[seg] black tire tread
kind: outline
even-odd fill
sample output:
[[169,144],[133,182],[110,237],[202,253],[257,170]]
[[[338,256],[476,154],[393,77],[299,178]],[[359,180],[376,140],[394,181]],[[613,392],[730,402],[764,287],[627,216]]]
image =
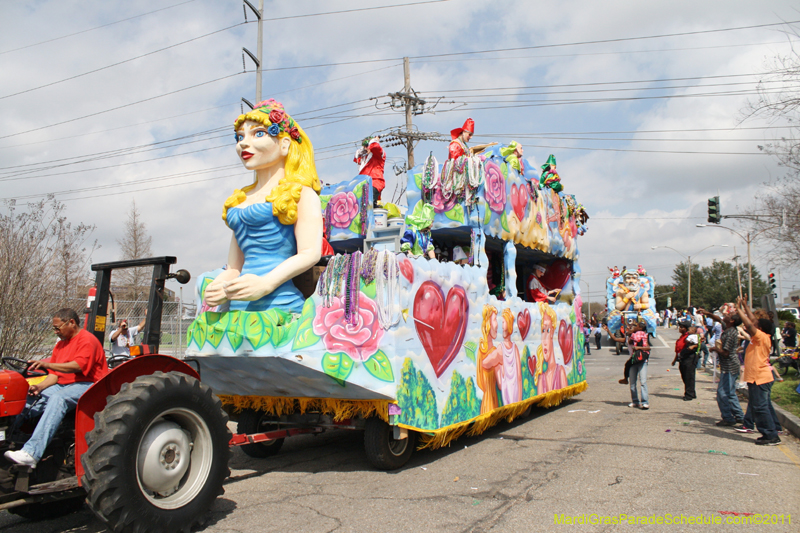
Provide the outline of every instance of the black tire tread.
[[[281,438],[274,441],[270,444],[258,443],[242,445],[241,448],[244,453],[252,458],[265,458],[273,456],[277,454],[281,448],[285,439]],[[245,409],[239,415],[237,429],[237,433],[242,433],[251,434],[259,432],[258,424],[263,413],[250,409]]]
[[[81,458],[85,473],[82,478],[82,483],[88,494],[86,502],[89,507],[113,532],[138,532],[153,531],[153,524],[144,523],[140,510],[134,510],[125,488],[121,487],[120,472],[125,470],[124,446],[130,438],[131,426],[138,421],[138,414],[159,396],[179,388],[191,391],[192,399],[211,403],[226,425],[228,420],[227,414],[222,409],[221,401],[213,394],[210,388],[190,376],[177,372],[155,372],[154,374],[139,376],[134,382],[124,384],[116,395],[110,397],[104,410],[95,414],[95,428],[86,435],[88,450]],[[225,462],[224,475],[218,480],[208,480],[220,484],[215,498],[223,493],[222,481],[230,475],[228,464],[231,454],[227,444],[222,453],[215,451]],[[187,532],[200,520],[199,516],[189,523],[171,524],[169,530]],[[227,439],[231,437],[230,431],[225,427]],[[211,502],[207,502],[207,509]]]
[[400,468],[406,464],[413,453],[416,437],[416,433],[410,430],[408,434],[408,445],[403,454],[398,456],[393,454],[389,449],[389,445],[390,441],[388,424],[381,419],[373,417],[367,419],[365,424],[364,441],[367,458],[374,467],[381,470],[394,470]]

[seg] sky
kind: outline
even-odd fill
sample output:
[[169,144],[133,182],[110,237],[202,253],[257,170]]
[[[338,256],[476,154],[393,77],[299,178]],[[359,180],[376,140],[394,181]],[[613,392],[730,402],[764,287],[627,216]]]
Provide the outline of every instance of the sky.
[[[775,57],[790,54],[800,22],[800,10],[789,1],[687,1],[653,2],[416,0],[267,2],[263,36],[263,99],[275,97],[306,130],[315,148],[318,173],[325,184],[346,181],[358,173],[352,157],[360,139],[404,125],[404,114],[389,108],[386,94],[403,89],[402,57],[410,57],[411,87],[428,102],[425,113],[412,117],[416,130],[446,134],[472,116],[477,126],[473,143],[521,141],[528,161],[539,167],[554,153],[565,192],[575,194],[591,216],[588,234],[578,239],[585,300],[600,301],[609,267],[643,265],[658,283],[669,284],[674,265],[688,257],[701,266],[747,253],[743,239],[724,229],[695,227],[706,222],[706,199],[719,194],[724,216],[743,212],[767,182],[784,174],[774,159],[757,148],[788,133],[786,123],[747,115],[747,107]],[[242,108],[241,97],[255,103],[255,64],[241,50],[257,51],[255,16],[235,0],[141,0],[134,2],[0,0],[0,198],[23,204],[52,194],[66,205],[69,221],[96,225],[93,262],[118,260],[125,221],[135,202],[153,240],[153,255],[177,255],[179,266],[197,275],[225,264],[231,233],[220,218],[223,203],[233,190],[253,181],[236,156],[232,123]],[[405,147],[387,147],[385,199],[393,199],[399,187],[393,169],[406,163]],[[432,152],[441,162],[447,155],[447,142],[423,141],[415,149],[417,164]],[[776,269],[764,259],[765,245],[754,240],[753,263],[763,274]],[[782,295],[800,287],[800,272],[781,270]],[[723,224],[743,234],[747,229],[730,219]]]

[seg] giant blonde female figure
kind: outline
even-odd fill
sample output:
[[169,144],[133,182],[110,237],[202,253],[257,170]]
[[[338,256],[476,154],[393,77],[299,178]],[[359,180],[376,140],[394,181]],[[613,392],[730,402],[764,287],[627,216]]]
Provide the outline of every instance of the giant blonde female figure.
[[237,151],[246,169],[257,172],[254,183],[236,191],[225,201],[222,217],[233,233],[226,267],[205,290],[204,303],[211,307],[230,302],[230,310],[261,311],[276,307],[288,312],[300,313],[305,299],[292,282],[292,278],[314,266],[320,259],[323,228],[319,195],[321,187],[316,172],[311,142],[301,128],[284,110],[282,104],[271,99],[256,105],[253,110],[238,117],[234,124]]
[[500,386],[504,406],[522,401],[523,388],[521,373],[521,364],[519,350],[515,343],[511,340],[514,324],[514,315],[510,308],[505,308],[502,313],[503,335],[503,341],[483,360],[482,365],[485,370],[494,369],[497,382]]

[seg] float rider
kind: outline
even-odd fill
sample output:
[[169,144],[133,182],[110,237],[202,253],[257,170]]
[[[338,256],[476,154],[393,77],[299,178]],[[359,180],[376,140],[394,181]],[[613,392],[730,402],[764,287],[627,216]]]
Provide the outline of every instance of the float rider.
[[467,144],[474,134],[474,121],[472,118],[468,118],[462,127],[451,130],[451,138],[452,140],[449,146],[449,158],[454,160],[462,156],[471,155],[471,151]]

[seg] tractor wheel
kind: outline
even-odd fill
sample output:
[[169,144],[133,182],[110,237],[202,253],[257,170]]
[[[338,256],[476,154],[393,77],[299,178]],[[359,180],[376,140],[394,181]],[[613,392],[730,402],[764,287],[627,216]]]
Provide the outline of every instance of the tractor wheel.
[[[278,429],[277,425],[271,420],[271,416],[264,412],[251,409],[244,409],[239,416],[237,429],[237,433],[252,434],[265,432]],[[284,437],[267,443],[258,443],[243,445],[241,447],[244,453],[253,458],[264,458],[272,456],[278,453],[284,441]]]
[[207,512],[216,498],[224,492],[222,484],[230,472],[228,468],[230,432],[227,428],[227,415],[222,409],[220,401],[209,388],[196,379],[178,372],[157,372],[123,385],[120,392],[110,398],[104,410],[95,414],[95,428],[87,436],[88,450],[81,458],[85,473],[81,481],[87,492],[87,503],[92,510],[114,532],[182,531],[187,533]]
[[372,417],[366,420],[364,437],[366,454],[369,461],[375,468],[382,470],[392,470],[397,469],[405,465],[413,453],[416,435],[413,431],[409,431],[406,439],[398,440],[394,439],[392,427],[381,419]]

